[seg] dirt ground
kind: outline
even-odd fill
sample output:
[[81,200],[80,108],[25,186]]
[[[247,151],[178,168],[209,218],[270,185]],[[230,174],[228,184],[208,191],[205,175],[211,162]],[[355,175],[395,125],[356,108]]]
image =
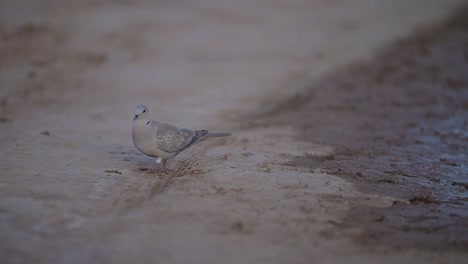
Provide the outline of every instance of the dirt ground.
[[[468,16],[468,7],[461,1],[424,0],[290,1],[144,1],[106,1],[11,0],[0,3],[0,259],[2,263],[211,263],[215,262],[232,263],[465,263],[468,256]],[[152,169],[154,160],[137,152],[130,139],[134,105],[148,104],[151,118],[185,127],[233,132],[233,137],[208,141],[194,147],[168,162],[170,171],[167,175]]]

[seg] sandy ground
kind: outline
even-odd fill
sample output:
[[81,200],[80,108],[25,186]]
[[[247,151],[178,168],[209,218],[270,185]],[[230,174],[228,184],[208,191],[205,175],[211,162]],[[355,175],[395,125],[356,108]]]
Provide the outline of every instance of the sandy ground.
[[[467,156],[468,142],[468,78],[468,24],[459,1],[424,0],[296,1],[44,1],[2,1],[0,11],[0,129],[0,257],[3,263],[129,263],[133,262],[182,263],[338,263],[464,263],[468,256]],[[165,174],[152,170],[154,160],[138,153],[131,142],[132,108],[141,102],[149,105],[152,118],[184,127],[232,131],[235,136],[203,143],[169,161],[170,173]]]

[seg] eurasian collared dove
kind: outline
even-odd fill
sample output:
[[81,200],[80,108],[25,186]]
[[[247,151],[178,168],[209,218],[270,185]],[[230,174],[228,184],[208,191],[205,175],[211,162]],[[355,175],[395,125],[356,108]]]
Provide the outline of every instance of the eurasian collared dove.
[[216,132],[210,132],[206,130],[196,130],[181,128],[168,124],[150,120],[148,117],[149,111],[148,107],[144,105],[140,105],[135,108],[135,114],[133,123],[132,136],[133,142],[136,148],[141,152],[146,155],[157,158],[156,163],[162,163],[162,170],[167,172],[166,161],[174,157],[186,149],[195,144],[202,142],[211,137],[221,137],[230,136],[230,133]]

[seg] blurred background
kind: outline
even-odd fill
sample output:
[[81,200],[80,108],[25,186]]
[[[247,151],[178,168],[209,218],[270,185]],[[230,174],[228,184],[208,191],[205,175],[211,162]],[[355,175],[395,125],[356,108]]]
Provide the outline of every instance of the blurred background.
[[[258,0],[242,1],[58,0],[3,0],[0,4],[0,254],[1,263],[142,262],[266,262],[300,263],[349,261],[363,263],[402,261],[464,263],[468,243],[467,171],[468,127],[468,36],[467,1],[459,0]],[[230,139],[205,143],[170,161],[170,174],[161,174],[149,169],[155,161],[136,152],[130,137],[134,106],[146,103],[153,119],[186,128],[234,131]]]

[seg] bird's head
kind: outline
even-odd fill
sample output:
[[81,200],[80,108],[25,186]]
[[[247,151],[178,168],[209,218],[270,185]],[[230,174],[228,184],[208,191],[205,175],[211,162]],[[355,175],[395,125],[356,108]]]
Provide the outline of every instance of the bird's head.
[[145,105],[139,105],[135,108],[134,115],[135,113],[134,120],[135,120],[139,118],[147,119],[149,111],[148,107]]

